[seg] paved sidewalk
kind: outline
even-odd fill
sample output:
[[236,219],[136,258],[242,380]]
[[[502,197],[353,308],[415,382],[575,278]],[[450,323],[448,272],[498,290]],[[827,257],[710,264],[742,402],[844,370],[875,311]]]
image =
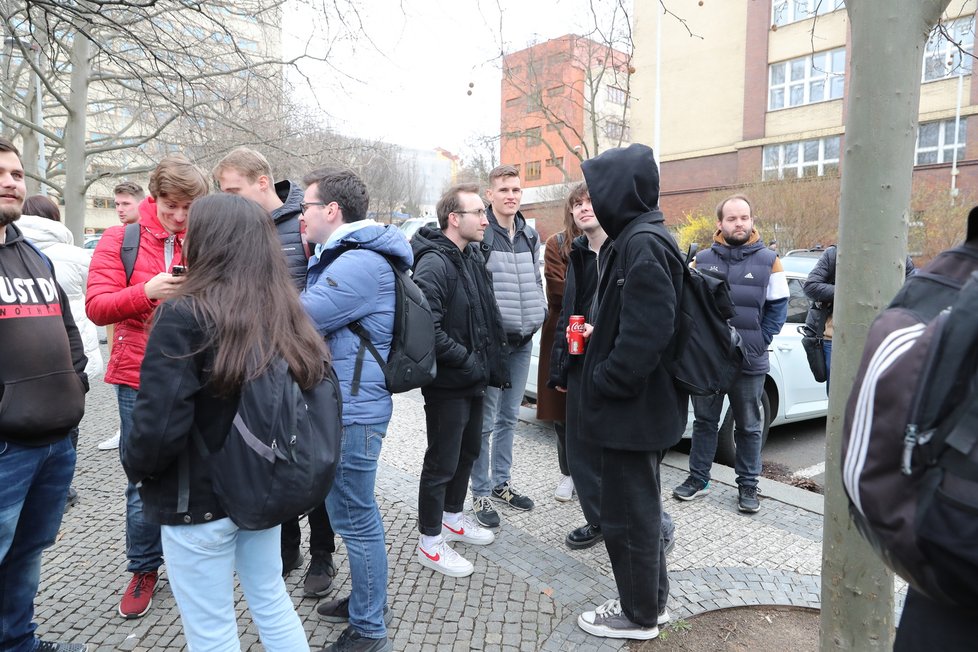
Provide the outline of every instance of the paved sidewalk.
[[[451,579],[421,566],[415,558],[417,485],[425,443],[423,404],[419,391],[395,397],[395,410],[383,452],[376,492],[386,525],[390,570],[391,636],[395,650],[624,650],[626,643],[589,637],[576,626],[578,613],[616,595],[610,565],[603,545],[584,551],[570,551],[562,542],[567,531],[583,523],[578,502],[557,503],[552,496],[559,477],[553,432],[532,421],[521,421],[515,445],[514,482],[538,504],[531,512],[500,511],[503,522],[495,543],[485,548],[458,544],[458,550],[475,564],[475,573],[467,579]],[[670,454],[663,469],[663,502],[677,525],[677,544],[669,559],[671,583],[670,610],[677,619],[720,607],[753,604],[818,606],[821,545],[821,497],[767,480],[761,481],[762,509],[756,516],[739,514],[730,469],[722,469],[709,497],[683,504],[671,498],[671,488],[685,479],[685,455]],[[36,617],[41,636],[90,643],[95,650],[186,650],[177,609],[164,574],[151,611],[142,619],[126,622],[115,610],[128,578],[124,548],[125,479],[115,451],[98,451],[95,446],[118,427],[113,389],[97,380],[88,400],[88,411],[82,424],[76,485],[82,502],[67,512],[58,542],[45,557]],[[301,598],[301,572],[293,572],[287,582],[314,651],[335,639],[343,627],[320,622],[315,616],[316,601]],[[243,651],[262,650],[239,591],[237,601]],[[339,569],[330,598],[350,591],[344,547],[339,543],[335,560]]]

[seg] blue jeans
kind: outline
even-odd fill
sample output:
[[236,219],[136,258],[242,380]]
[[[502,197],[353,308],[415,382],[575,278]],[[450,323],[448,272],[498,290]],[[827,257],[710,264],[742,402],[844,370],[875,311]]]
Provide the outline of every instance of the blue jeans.
[[68,490],[74,472],[76,455],[69,438],[65,437],[56,443],[32,448],[0,440],[0,650],[7,652],[32,652],[36,646],[33,602],[39,587],[42,551],[54,544],[61,523]]
[[[761,470],[761,456],[762,426],[760,404],[765,375],[740,375],[728,392],[730,407],[733,411],[734,425],[734,438],[736,446],[735,468],[738,486],[756,486]],[[694,419],[689,464],[690,476],[704,484],[710,480],[710,472],[717,447],[719,422],[723,403],[723,394],[715,397],[693,397]]]
[[831,369],[832,339],[823,339],[823,352],[826,368],[826,392],[828,395],[829,388]]
[[[143,504],[136,485],[129,482],[126,489],[127,508],[126,513],[126,551],[128,562],[127,570],[132,573],[156,572],[163,562],[163,551],[160,536],[160,526],[143,519]],[[121,436],[119,448],[120,459],[132,428],[132,414],[138,393],[135,388],[117,384],[116,388],[121,426]]]
[[264,649],[270,652],[309,652],[309,647],[302,624],[287,592],[282,575],[279,527],[256,531],[240,530],[228,517],[210,523],[161,527],[161,539],[167,562],[169,582],[180,612],[187,644],[191,650],[206,652],[240,652],[234,600],[234,575],[236,571],[250,612],[257,627]]
[[387,601],[388,562],[383,522],[375,497],[375,484],[380,453],[389,422],[368,425],[356,424],[344,426],[341,453],[333,485],[326,499],[327,511],[334,529],[345,541],[350,569],[352,589],[349,605],[350,625],[362,636],[369,638],[383,638],[387,634],[383,614]]
[[481,452],[473,465],[471,477],[472,494],[476,496],[489,496],[491,489],[511,481],[512,453],[515,430],[528,376],[533,342],[528,342],[522,346],[510,348],[509,365],[511,387],[504,389],[487,387],[483,411]]

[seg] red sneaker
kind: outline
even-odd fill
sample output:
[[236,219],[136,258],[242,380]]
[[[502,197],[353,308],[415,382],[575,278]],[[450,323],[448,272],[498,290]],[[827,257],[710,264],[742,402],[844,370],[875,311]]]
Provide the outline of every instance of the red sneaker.
[[156,571],[144,573],[134,573],[132,578],[121,600],[118,611],[124,618],[131,619],[139,618],[147,613],[152,604],[152,597],[157,584],[158,575]]

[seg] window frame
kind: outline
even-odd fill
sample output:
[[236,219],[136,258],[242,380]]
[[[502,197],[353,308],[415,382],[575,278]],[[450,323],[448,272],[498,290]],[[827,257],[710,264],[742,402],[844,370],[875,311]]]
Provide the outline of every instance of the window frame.
[[[772,3],[771,24],[778,27],[813,18],[818,15],[823,15],[845,8],[844,0],[774,0]],[[797,11],[799,3],[805,3],[807,8],[803,13]]]
[[527,181],[540,180],[542,173],[542,168],[540,159],[535,161],[530,161],[525,163],[525,175],[524,179]]
[[[800,57],[773,63],[768,65],[768,111],[775,111],[842,99],[845,91],[846,47],[840,47],[813,53]],[[791,103],[792,89],[800,85],[802,89],[802,100],[798,103]],[[794,63],[803,66],[803,76],[799,79],[790,79]],[[823,86],[823,95],[821,99],[812,99],[812,90],[817,83]],[[780,91],[781,104],[775,107],[774,96],[776,91]],[[835,70],[837,54],[841,54],[841,71]],[[780,83],[774,83],[776,70],[782,70]],[[821,64],[815,65],[816,59],[822,59]],[[841,80],[841,84],[833,83],[837,80]],[[838,95],[833,95],[837,87]]]
[[[814,176],[804,174],[805,170],[814,167],[816,172],[815,176],[826,176],[827,168],[838,170],[841,163],[841,136],[837,135],[812,139],[767,145],[762,149],[762,180],[767,181],[784,179],[789,171],[794,170],[795,176],[790,178],[803,178],[807,176]],[[805,144],[818,143],[818,155],[816,159],[812,160],[805,158],[806,149]],[[828,144],[835,140],[835,148],[838,154],[837,158],[827,158],[825,154]],[[769,152],[775,151],[775,147],[778,158],[777,164],[773,166],[768,165]],[[787,163],[789,156],[789,148],[795,148],[795,163]]]
[[[921,83],[926,83],[945,80],[962,75],[971,75],[973,70],[973,57],[975,42],[975,14],[970,14],[944,23],[945,31],[957,36],[963,36],[960,46],[946,38],[939,25],[933,29],[924,46],[923,61],[921,73]],[[929,76],[930,71],[943,70],[942,74]],[[929,60],[938,62],[940,66],[928,66]],[[964,49],[967,56],[962,56],[959,47]],[[960,31],[960,27],[967,26],[967,32]],[[953,65],[947,65],[947,61],[952,61]]]
[[[958,150],[958,161],[963,160],[967,141],[967,116],[961,116],[956,143],[948,144],[948,131],[953,139],[955,118],[923,122],[918,125],[915,141],[914,166],[947,164],[954,161],[954,149]],[[921,129],[931,125],[937,125],[937,145],[921,147],[920,142]],[[932,152],[936,153],[936,161],[921,162],[919,157]]]

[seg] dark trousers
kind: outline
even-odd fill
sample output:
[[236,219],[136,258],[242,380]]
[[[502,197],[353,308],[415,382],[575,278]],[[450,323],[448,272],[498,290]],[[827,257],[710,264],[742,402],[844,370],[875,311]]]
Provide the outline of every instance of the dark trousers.
[[562,475],[567,476],[571,474],[567,463],[566,446],[566,426],[565,422],[559,421],[553,421],[553,427],[557,439],[558,461],[559,468]]
[[656,627],[658,614],[666,605],[668,594],[668,582],[666,561],[661,539],[660,466],[662,451],[627,451],[601,448],[601,528],[615,577],[623,612],[632,622],[644,627]]
[[893,652],[963,652],[976,650],[975,634],[978,617],[978,607],[970,608],[948,606],[935,602],[912,588],[909,588],[894,642]]
[[[334,534],[324,502],[308,513],[308,519],[310,530],[309,546],[311,554],[332,554],[335,550]],[[301,534],[299,522],[299,516],[282,524],[281,529],[281,547],[284,557],[288,552],[298,550],[301,542]]]
[[425,398],[425,408],[428,446],[425,453],[419,488],[419,530],[423,535],[436,536],[441,533],[443,512],[456,513],[463,511],[473,464],[480,453],[482,440],[483,396],[454,398]]
[[600,525],[601,503],[601,448],[581,438],[580,412],[581,368],[577,364],[569,369],[566,423],[566,436],[567,462],[584,517],[588,524],[596,526]]

